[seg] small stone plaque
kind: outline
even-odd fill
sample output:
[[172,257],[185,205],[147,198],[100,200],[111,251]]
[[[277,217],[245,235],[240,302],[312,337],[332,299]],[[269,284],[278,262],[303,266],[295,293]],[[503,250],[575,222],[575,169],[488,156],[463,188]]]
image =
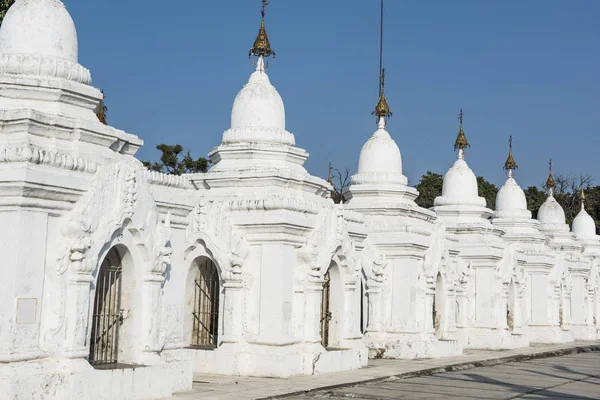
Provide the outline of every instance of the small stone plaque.
[[37,298],[18,298],[17,301],[16,324],[35,324],[36,320],[37,308]]

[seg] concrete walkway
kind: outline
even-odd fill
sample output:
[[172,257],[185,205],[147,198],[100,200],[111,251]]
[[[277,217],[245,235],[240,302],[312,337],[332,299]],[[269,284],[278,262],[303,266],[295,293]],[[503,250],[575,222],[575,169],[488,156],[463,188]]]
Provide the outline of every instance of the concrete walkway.
[[374,383],[316,392],[288,397],[291,400],[343,399],[370,400],[437,400],[460,399],[510,400],[514,399],[593,400],[600,400],[600,352],[591,352],[503,364],[406,379],[392,378]]
[[522,361],[592,351],[600,351],[600,341],[578,342],[570,344],[552,345],[537,344],[530,347],[515,350],[499,351],[469,350],[462,356],[438,359],[416,360],[369,360],[369,367],[358,370],[311,376],[301,376],[285,379],[236,377],[212,375],[194,375],[193,391],[175,395],[172,399],[235,399],[244,400],[295,395],[385,380],[391,378],[406,378],[431,375],[449,371],[456,371],[511,362]]

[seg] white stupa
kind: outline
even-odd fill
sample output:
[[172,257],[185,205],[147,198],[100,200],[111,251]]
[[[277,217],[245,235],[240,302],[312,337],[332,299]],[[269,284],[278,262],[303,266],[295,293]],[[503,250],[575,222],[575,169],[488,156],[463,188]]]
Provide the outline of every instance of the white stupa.
[[[262,22],[250,53],[254,60],[256,66],[247,83],[236,96],[231,113],[231,125],[223,134],[222,143],[208,154],[213,164],[211,171],[222,176],[212,175],[206,179],[221,179],[224,174],[236,174],[240,171],[246,171],[253,177],[258,170],[268,175],[282,170],[286,174],[296,174],[303,179],[314,180],[316,185],[321,186],[322,182],[317,183],[302,166],[309,156],[304,149],[296,148],[294,135],[286,130],[286,120],[284,103],[279,93],[271,83],[267,73],[268,59],[275,54],[268,38],[263,14]],[[209,184],[215,185],[216,181]]]
[[[353,207],[361,207],[368,204],[372,206],[373,204],[384,205],[394,208],[400,206],[418,209],[415,200],[418,196],[417,190],[409,186],[407,177],[403,173],[402,158],[399,146],[386,129],[388,119],[392,116],[385,93],[385,70],[382,70],[380,99],[373,114],[377,117],[377,124],[378,128],[363,146],[360,153],[357,173],[351,177],[351,184],[344,194],[345,199]],[[433,217],[433,213],[426,211],[428,218]]]
[[460,124],[459,132],[454,147],[455,151],[458,150],[457,160],[444,176],[442,196],[435,198],[433,210],[441,217],[452,218],[462,222],[466,222],[476,220],[486,220],[492,215],[492,211],[486,207],[486,200],[478,195],[478,185],[476,176],[470,168],[465,160],[465,150],[470,146],[464,133],[463,126],[462,109],[459,116]]
[[78,63],[78,42],[76,29],[73,20],[62,2],[58,0],[17,0],[9,9],[2,24],[0,31],[0,73],[20,75],[21,74],[62,78],[86,84],[91,84],[91,77],[90,72]]
[[514,176],[518,168],[513,155],[512,142],[512,135],[509,141],[510,146],[509,153],[503,169],[507,172],[507,179],[505,183],[498,192],[496,198],[496,209],[494,213],[492,221],[494,225],[503,228],[506,232],[505,239],[521,243],[544,243],[544,236],[539,232],[540,224],[537,220],[532,219],[532,213],[528,210],[526,197],[524,192],[515,179]]
[[539,209],[537,217],[541,224],[541,230],[548,234],[557,233],[568,233],[570,230],[568,224],[566,224],[566,219],[564,210],[556,200],[554,196],[555,184],[552,173],[552,160],[550,160],[550,172],[546,184],[549,194],[546,200]]
[[585,209],[585,194],[582,188],[580,198],[581,196],[581,210],[573,221],[572,226],[572,231],[578,239],[593,239],[597,238],[595,221],[593,219],[587,212]]
[[[0,30],[0,105],[5,121],[0,128],[0,145],[7,144],[11,147],[29,148],[33,158],[63,159],[63,157],[40,155],[38,151],[66,154],[67,159],[83,157],[101,164],[123,155],[133,155],[143,143],[138,137],[101,123],[96,113],[104,97],[100,90],[91,86],[91,72],[78,63],[78,42],[77,33],[73,20],[61,0],[17,0],[7,11]],[[75,161],[64,161],[75,169],[81,169]]]

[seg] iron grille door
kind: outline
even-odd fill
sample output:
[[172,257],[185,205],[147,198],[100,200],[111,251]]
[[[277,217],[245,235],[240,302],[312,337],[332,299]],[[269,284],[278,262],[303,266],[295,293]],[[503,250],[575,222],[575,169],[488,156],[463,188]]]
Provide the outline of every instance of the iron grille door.
[[321,327],[320,331],[321,335],[321,343],[326,349],[329,345],[329,334],[330,322],[332,318],[332,314],[330,310],[330,275],[328,271],[324,277],[324,281],[322,294],[321,307],[321,315],[320,319]]
[[206,259],[199,266],[199,270],[195,284],[195,292],[193,317],[192,346],[201,347],[217,347],[218,343],[219,291],[220,288],[217,268],[211,260]]
[[[123,321],[122,310],[120,310],[121,300],[122,266],[115,248],[107,257],[100,269],[97,281],[93,313],[89,361],[93,365],[99,365],[117,363],[118,359],[118,348],[119,328]],[[114,262],[116,257],[119,262]]]

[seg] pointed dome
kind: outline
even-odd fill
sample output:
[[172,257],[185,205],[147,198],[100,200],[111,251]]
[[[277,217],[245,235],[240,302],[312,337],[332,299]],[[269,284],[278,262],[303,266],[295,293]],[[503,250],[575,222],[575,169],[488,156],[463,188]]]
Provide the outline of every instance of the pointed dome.
[[435,206],[450,205],[472,205],[486,207],[486,200],[478,195],[478,187],[477,178],[464,159],[461,156],[454,164],[445,175],[443,182],[442,196],[435,199]]
[[386,130],[384,124],[380,124],[379,128],[369,140],[364,145],[359,156],[358,171],[359,174],[375,172],[387,172],[402,175],[402,160],[399,147]]
[[572,226],[572,232],[577,235],[578,238],[594,238],[596,235],[596,226],[595,222],[591,216],[587,213],[585,209],[582,209],[573,221]]
[[518,218],[531,219],[531,212],[528,210],[526,197],[523,191],[514,178],[509,177],[505,183],[498,192],[496,198],[496,207],[495,218]]
[[58,0],[17,0],[9,9],[3,22],[0,32],[0,54],[31,54],[42,55],[66,60],[78,63],[78,42],[76,30],[74,23],[62,2]]
[[9,9],[2,23],[0,31],[0,74],[7,75],[20,75],[54,77],[74,81],[85,84],[91,84],[91,76],[89,70],[78,64],[78,42],[76,29],[73,20],[62,2],[58,0],[17,0]]
[[538,214],[538,220],[544,225],[564,225],[566,220],[564,211],[560,205],[553,196],[549,196],[539,209]]
[[260,57],[256,71],[252,74],[248,82],[238,94],[234,102],[231,117],[231,129],[250,128],[265,128],[270,129],[285,130],[285,110],[283,100],[275,88],[271,84],[268,76],[264,68],[264,60]]

